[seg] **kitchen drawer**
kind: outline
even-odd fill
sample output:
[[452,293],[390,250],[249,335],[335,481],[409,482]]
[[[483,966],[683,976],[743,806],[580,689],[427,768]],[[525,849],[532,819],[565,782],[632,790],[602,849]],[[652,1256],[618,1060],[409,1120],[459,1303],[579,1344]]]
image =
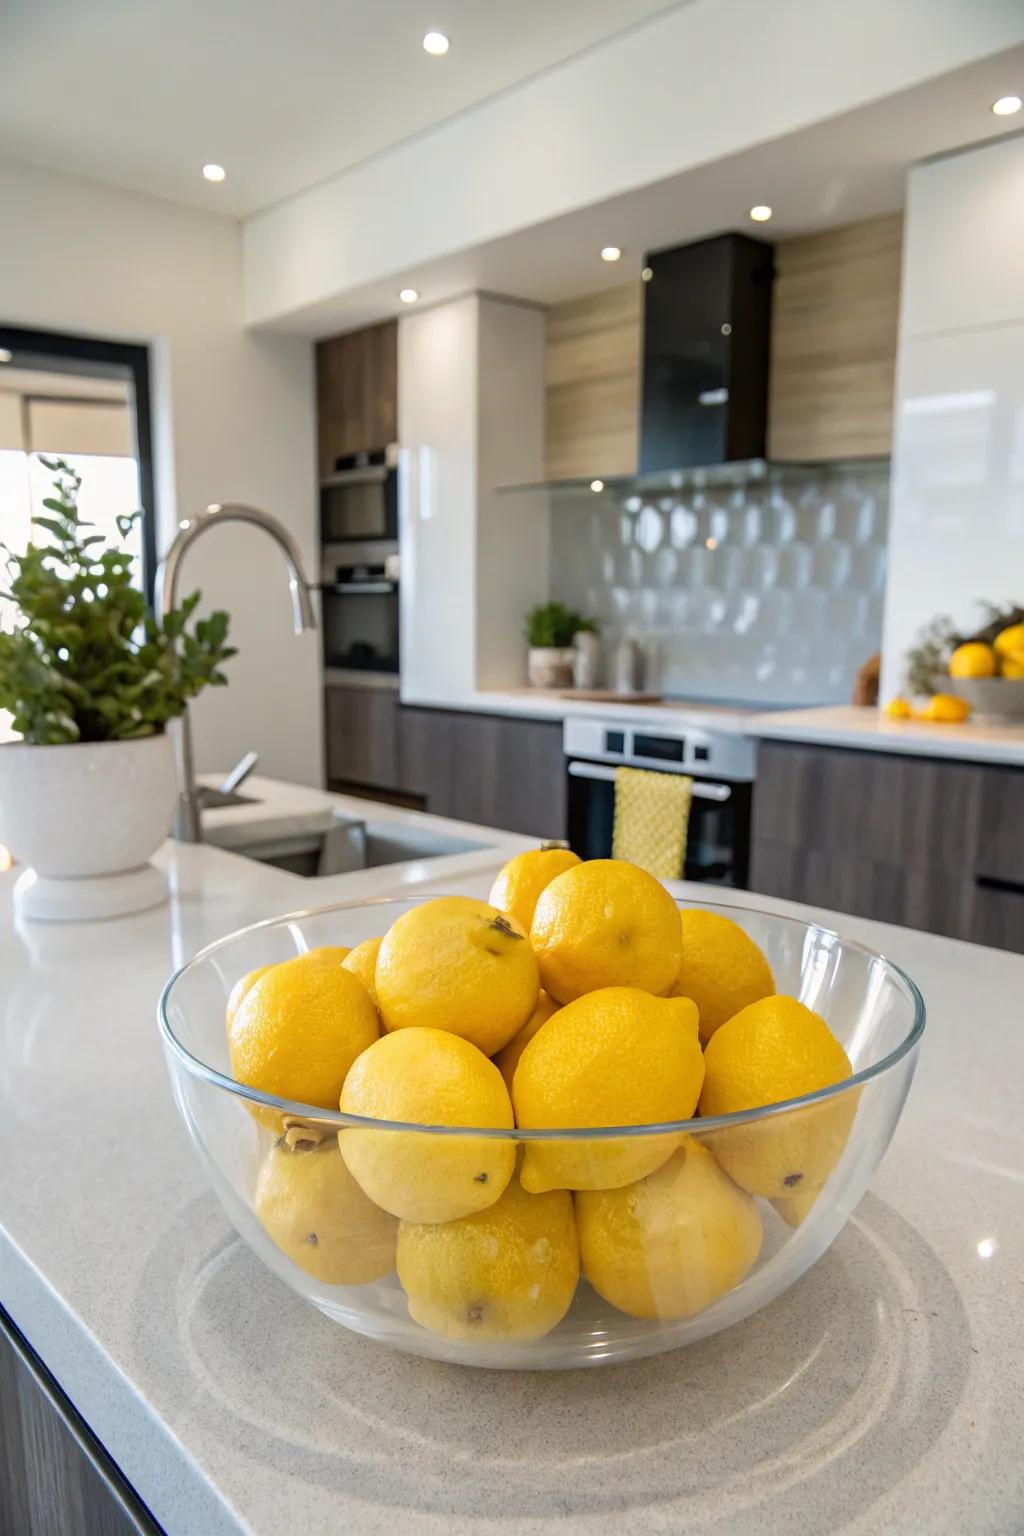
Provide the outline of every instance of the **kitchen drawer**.
[[974,867],[975,875],[1017,886],[1024,892],[1024,769],[1009,767],[986,767],[978,771],[981,783],[980,821]]
[[976,887],[968,872],[949,873],[935,872],[921,866],[869,860],[852,855],[812,849],[801,850],[758,837],[752,847],[751,887],[753,891],[822,908],[963,939],[975,938]]
[[956,880],[973,871],[983,811],[985,770],[976,765],[873,752],[764,741],[759,744],[753,835],[787,847],[889,866],[947,871]]
[[399,740],[399,771],[403,789],[424,795],[429,812],[540,838],[566,836],[566,776],[560,724],[484,714],[403,706],[400,711]]
[[398,696],[396,690],[385,688],[353,687],[329,683],[325,690],[325,729],[328,784],[341,783],[393,790],[401,789],[398,766]]

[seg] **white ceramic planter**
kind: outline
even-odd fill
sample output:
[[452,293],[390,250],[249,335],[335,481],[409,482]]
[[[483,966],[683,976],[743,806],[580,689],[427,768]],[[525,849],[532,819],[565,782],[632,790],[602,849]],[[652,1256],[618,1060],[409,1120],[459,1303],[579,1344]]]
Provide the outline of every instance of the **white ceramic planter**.
[[528,681],[531,686],[542,688],[559,688],[571,686],[573,682],[573,671],[575,651],[572,647],[558,648],[530,647],[528,653]]
[[63,920],[115,916],[158,904],[167,894],[163,876],[147,862],[171,829],[176,792],[172,745],[167,735],[122,742],[37,746],[19,742],[0,745],[0,844],[7,846],[18,863],[27,866],[15,889],[18,911],[28,917]]

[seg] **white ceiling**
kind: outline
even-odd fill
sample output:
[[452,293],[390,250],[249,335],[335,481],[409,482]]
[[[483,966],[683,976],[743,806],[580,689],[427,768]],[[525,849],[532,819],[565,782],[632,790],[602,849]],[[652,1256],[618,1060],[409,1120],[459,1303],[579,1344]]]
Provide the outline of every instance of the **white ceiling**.
[[[997,118],[990,111],[991,101],[1013,90],[1024,95],[1024,49],[1022,45],[781,138],[574,212],[340,294],[282,326],[312,336],[328,336],[405,310],[396,295],[404,285],[416,288],[424,305],[441,302],[460,292],[482,289],[545,305],[639,277],[645,253],[728,230],[739,230],[773,241],[902,208],[908,167],[925,158],[1018,130],[1019,118]],[[755,203],[767,203],[775,209],[772,221],[755,225],[747,216]],[[611,265],[600,260],[600,248],[611,243],[623,249],[623,259]]]
[[[674,5],[665,0],[0,0],[0,150],[6,157],[241,216],[259,210],[371,156]],[[452,39],[449,55],[433,59],[422,50],[422,35],[436,28]],[[209,160],[225,165],[229,178],[219,186],[203,181],[200,167]]]

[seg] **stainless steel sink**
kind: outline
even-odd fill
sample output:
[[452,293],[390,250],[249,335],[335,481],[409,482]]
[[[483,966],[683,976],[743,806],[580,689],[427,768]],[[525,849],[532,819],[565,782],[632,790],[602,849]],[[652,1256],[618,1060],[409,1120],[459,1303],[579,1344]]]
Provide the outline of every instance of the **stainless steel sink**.
[[321,878],[388,865],[481,850],[489,845],[388,820],[370,821],[341,816],[326,810],[305,818],[299,828],[291,817],[276,830],[272,820],[245,830],[248,835],[240,836],[241,828],[219,836],[214,828],[207,831],[207,839],[247,858],[308,878]]

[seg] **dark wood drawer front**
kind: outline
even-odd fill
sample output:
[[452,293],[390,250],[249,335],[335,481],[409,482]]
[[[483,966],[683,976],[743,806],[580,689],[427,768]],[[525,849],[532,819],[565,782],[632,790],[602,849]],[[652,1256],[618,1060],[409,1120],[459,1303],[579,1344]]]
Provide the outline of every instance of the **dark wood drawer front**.
[[565,768],[560,724],[472,713],[403,706],[400,713],[399,770],[404,789],[425,795],[429,812],[539,837],[565,837],[566,815]]
[[760,745],[754,803],[751,884],[754,891],[1024,953],[1024,770],[767,741]]
[[987,767],[980,770],[981,788],[981,811],[977,853],[974,866],[976,875],[1017,886],[1024,892],[1024,769]]
[[328,685],[325,691],[327,776],[329,782],[342,782],[386,789],[399,789],[397,732],[398,696],[394,690]]
[[883,863],[813,849],[801,851],[763,839],[755,839],[752,851],[751,887],[754,891],[822,908],[958,938],[971,937],[975,897],[974,883],[965,873],[956,878],[911,865]]
[[974,765],[876,753],[769,741],[760,743],[754,805],[754,836],[802,850],[812,849],[887,865],[944,869],[961,878],[973,868],[982,802],[983,771]]
[[0,1531],[5,1536],[131,1536],[162,1536],[162,1530],[47,1370],[7,1316],[0,1309]]

